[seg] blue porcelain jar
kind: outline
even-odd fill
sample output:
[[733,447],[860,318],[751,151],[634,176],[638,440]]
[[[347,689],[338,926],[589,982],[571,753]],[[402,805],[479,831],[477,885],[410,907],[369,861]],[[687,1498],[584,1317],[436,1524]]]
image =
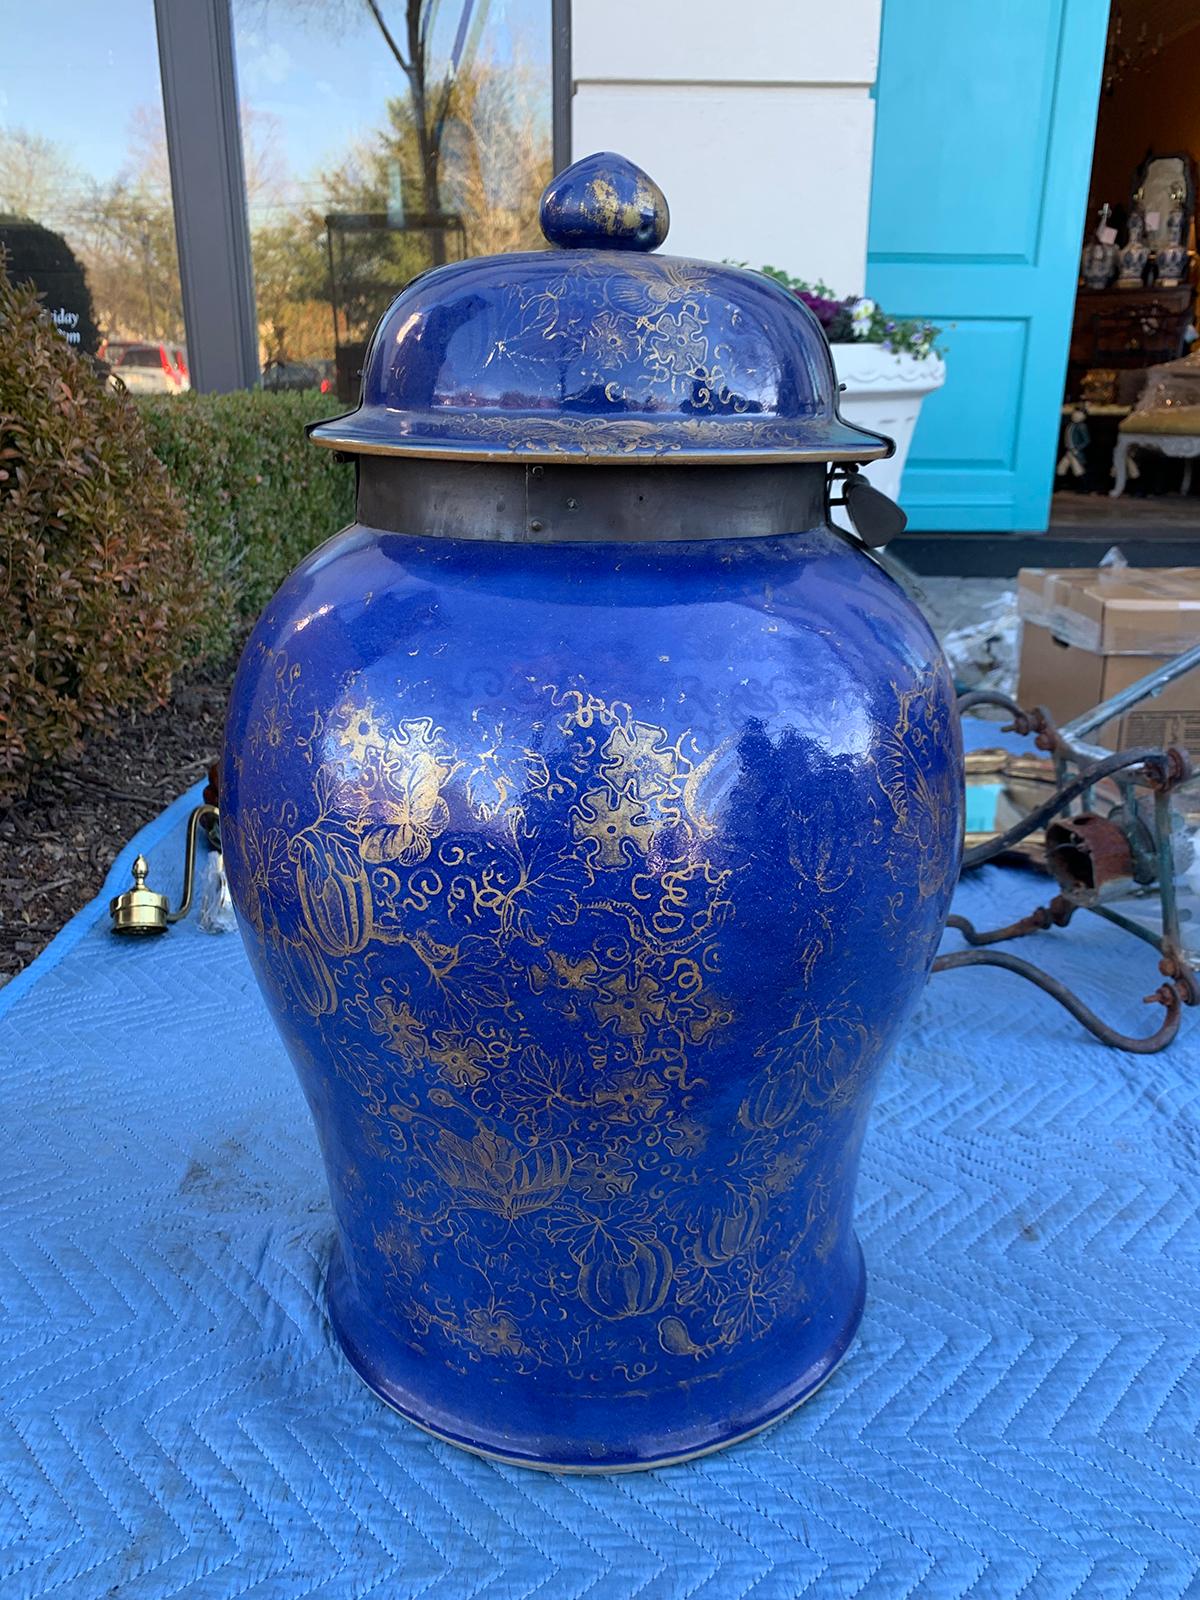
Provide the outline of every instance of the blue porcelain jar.
[[311,433],[359,460],[359,520],[303,562],[268,606],[244,654],[231,703],[221,805],[224,858],[250,958],[310,1101],[337,1222],[328,1301],[342,1349],[373,1391],[440,1438],[513,1462],[563,1469],[622,1470],[677,1460],[735,1441],[775,1420],[814,1392],[848,1349],[863,1308],[863,1260],[851,1225],[856,1170],[875,1080],[935,953],[958,869],[962,757],[949,677],[926,623],[889,576],[826,518],[828,463],[869,460],[888,446],[837,419],[832,365],[819,327],[799,303],[757,274],[649,254],[666,233],[666,205],[647,177],[613,155],[594,157],[561,175],[542,201],[548,251],[444,266],[404,290],[374,336],[358,410]]

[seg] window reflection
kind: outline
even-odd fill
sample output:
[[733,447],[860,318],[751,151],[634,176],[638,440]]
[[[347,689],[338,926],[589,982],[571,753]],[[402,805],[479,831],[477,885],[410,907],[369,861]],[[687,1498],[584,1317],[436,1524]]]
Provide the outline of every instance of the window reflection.
[[[462,256],[538,246],[535,206],[551,170],[550,0],[232,0],[263,379],[271,387],[337,388],[348,401],[355,397],[367,337],[395,293],[422,270]],[[103,358],[130,390],[178,394],[190,387],[152,0],[56,0],[46,8],[7,8],[0,76],[0,237],[14,276],[35,280],[64,338]],[[47,56],[48,31],[72,46]]]
[[[0,78],[0,242],[9,254],[11,275],[36,282],[61,333],[77,346],[104,358],[138,390],[179,394],[189,385],[152,0],[60,0],[48,7],[7,7]],[[69,41],[69,48],[48,50],[49,40]]]
[[345,401],[355,399],[367,337],[394,294],[421,271],[464,255],[537,246],[537,200],[551,170],[550,0],[234,0],[233,10],[264,383],[276,387],[335,386]]

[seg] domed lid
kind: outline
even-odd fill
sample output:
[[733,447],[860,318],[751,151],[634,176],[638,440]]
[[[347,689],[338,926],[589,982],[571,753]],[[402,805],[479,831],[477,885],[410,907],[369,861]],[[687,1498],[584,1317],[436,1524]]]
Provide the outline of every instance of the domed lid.
[[837,416],[835,373],[822,328],[804,305],[773,280],[735,267],[650,253],[666,238],[669,216],[663,193],[647,175],[621,156],[601,152],[575,163],[550,183],[541,199],[540,224],[551,249],[463,260],[428,271],[408,285],[379,322],[365,359],[361,401],[355,411],[310,427],[315,442],[352,453],[485,460],[615,462],[869,461],[892,453],[892,441],[846,424]]

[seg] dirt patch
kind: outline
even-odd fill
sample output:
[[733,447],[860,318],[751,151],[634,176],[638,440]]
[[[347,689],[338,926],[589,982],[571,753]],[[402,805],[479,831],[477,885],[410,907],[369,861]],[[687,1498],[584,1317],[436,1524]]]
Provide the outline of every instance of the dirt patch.
[[170,702],[158,711],[126,714],[107,736],[89,735],[78,757],[49,766],[35,776],[25,798],[0,811],[0,985],[28,964],[73,914],[96,895],[113,861],[128,839],[203,775],[220,752],[225,712],[236,660],[233,656],[227,662],[179,674]]

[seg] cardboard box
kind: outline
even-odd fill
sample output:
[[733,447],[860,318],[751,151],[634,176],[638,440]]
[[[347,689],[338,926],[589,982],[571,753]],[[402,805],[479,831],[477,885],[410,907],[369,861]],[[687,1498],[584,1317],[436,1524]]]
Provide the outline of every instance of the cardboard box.
[[[1018,607],[1022,622],[1017,700],[1024,706],[1045,705],[1060,725],[1122,690],[1200,640],[1200,568],[1023,569],[1018,576]],[[1143,746],[1183,745],[1200,755],[1200,668],[1089,736],[1090,741],[1115,749]]]

